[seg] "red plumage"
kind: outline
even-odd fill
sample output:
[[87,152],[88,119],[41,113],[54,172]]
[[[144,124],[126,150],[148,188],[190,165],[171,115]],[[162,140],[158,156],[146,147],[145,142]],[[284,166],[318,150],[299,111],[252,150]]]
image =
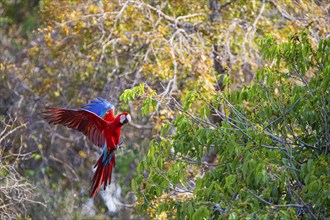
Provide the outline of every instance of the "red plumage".
[[68,127],[81,132],[85,134],[89,139],[92,143],[102,148],[105,142],[105,138],[103,134],[103,130],[107,127],[106,121],[101,118],[94,113],[86,110],[76,110],[56,108],[51,108],[47,107],[44,112],[45,119],[49,121],[50,124],[61,124]]
[[106,188],[107,184],[111,184],[111,180],[112,170],[115,165],[115,154],[113,154],[109,164],[106,164],[102,163],[103,153],[95,165],[94,168],[97,167],[92,180],[92,188],[91,197],[94,197],[97,191],[104,182],[104,191]]
[[111,183],[112,171],[115,165],[115,153],[114,153],[118,146],[120,141],[121,128],[123,124],[130,122],[130,115],[126,112],[120,114],[116,117],[114,117],[113,110],[113,105],[105,114],[103,119],[93,112],[85,109],[80,109],[76,110],[74,109],[52,108],[46,108],[44,112],[45,119],[51,124],[60,124],[81,132],[88,137],[88,138],[92,143],[101,148],[103,147],[103,151],[101,156],[95,165],[96,170],[92,179],[92,186],[91,197],[94,197],[96,193],[102,184],[103,182],[105,190],[107,185]]

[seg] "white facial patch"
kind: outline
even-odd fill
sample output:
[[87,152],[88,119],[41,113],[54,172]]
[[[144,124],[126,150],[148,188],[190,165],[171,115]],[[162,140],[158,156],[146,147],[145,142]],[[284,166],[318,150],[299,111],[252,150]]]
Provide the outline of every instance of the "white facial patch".
[[123,114],[120,116],[120,123],[122,123],[123,124],[126,118],[126,116],[127,115]]

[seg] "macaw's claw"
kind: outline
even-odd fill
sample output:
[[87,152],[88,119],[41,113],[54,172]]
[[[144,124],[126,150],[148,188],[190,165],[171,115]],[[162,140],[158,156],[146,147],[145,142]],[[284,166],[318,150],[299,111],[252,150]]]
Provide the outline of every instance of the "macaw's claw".
[[123,143],[123,141],[122,141],[117,145],[116,146],[115,150],[119,149],[123,149],[124,148]]

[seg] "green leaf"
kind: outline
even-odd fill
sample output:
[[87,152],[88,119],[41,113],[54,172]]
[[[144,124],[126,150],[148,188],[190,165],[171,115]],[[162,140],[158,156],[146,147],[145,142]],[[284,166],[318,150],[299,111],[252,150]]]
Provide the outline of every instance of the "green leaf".
[[206,208],[208,207],[202,206],[198,208],[195,212],[192,217],[192,220],[198,220],[209,219],[210,217],[210,213],[208,209]]
[[236,212],[232,212],[231,214],[230,212],[229,219],[230,220],[234,220],[238,219],[237,213]]

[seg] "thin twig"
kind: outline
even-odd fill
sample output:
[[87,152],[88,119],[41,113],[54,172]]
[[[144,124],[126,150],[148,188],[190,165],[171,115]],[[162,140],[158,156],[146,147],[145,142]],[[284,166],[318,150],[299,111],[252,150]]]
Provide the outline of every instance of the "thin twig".
[[247,191],[259,200],[268,205],[271,206],[278,208],[288,207],[292,207],[303,208],[305,207],[305,205],[297,204],[292,204],[278,205],[267,201],[254,193],[250,190]]

